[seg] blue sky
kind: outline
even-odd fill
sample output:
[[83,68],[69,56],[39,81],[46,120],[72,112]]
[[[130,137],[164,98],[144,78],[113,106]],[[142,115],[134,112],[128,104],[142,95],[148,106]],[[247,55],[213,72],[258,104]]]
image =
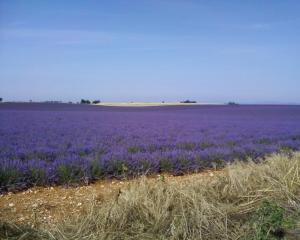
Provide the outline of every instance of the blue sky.
[[186,99],[194,99],[201,102],[220,102],[235,101],[243,103],[300,103],[300,0],[259,0],[247,1],[221,0],[199,1],[187,0],[116,0],[84,1],[68,0],[64,1],[0,0],[0,96],[7,100],[53,100],[74,101],[84,98],[106,101],[174,101]]

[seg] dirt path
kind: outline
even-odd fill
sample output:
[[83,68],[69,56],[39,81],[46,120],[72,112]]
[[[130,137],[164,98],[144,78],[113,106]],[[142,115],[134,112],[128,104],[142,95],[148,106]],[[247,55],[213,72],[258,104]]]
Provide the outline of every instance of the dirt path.
[[[65,188],[61,186],[55,187],[36,187],[17,193],[8,193],[4,195],[0,195],[0,222],[21,223],[29,224],[33,226],[37,223],[48,224],[54,224],[69,216],[75,216],[84,212],[91,203],[95,202],[100,203],[109,200],[118,193],[119,190],[127,186],[135,180],[122,181],[114,180],[102,180],[87,186]],[[193,178],[214,177],[216,173],[214,172],[203,172],[205,173],[194,174],[175,177],[174,176],[164,175],[164,179],[168,182],[190,180]],[[154,182],[163,176],[158,175],[154,177],[149,178],[149,180]]]

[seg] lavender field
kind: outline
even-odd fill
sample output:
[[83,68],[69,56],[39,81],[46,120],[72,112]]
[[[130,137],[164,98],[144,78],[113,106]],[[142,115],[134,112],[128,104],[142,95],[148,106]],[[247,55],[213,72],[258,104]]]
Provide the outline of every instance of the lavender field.
[[180,174],[200,171],[204,169],[215,167],[221,167],[235,159],[244,160],[249,158],[260,159],[267,155],[275,152],[300,150],[300,106],[243,105],[233,106],[176,106],[133,108],[117,107],[92,106],[69,104],[16,104],[2,103],[0,107],[0,190],[22,189],[34,185],[48,185],[87,182],[103,178],[133,176],[144,174],[167,172],[174,174]]

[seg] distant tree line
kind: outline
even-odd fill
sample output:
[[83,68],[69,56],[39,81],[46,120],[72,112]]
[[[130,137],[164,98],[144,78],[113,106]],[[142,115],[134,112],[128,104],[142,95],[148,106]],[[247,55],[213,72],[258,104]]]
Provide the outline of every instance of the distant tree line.
[[179,102],[181,103],[198,103],[196,101],[186,100],[184,101]]
[[[99,100],[89,101],[91,100],[85,99],[81,99],[80,103],[83,104],[98,104],[102,102]],[[63,103],[62,101],[48,100],[43,102],[46,103],[51,103],[55,104],[59,103]],[[3,98],[1,96],[0,98],[0,102],[3,102]],[[68,104],[73,104],[73,102],[69,101]],[[30,100],[29,100],[30,103],[34,101]]]
[[227,103],[229,104],[227,105],[235,106],[236,105],[240,105],[238,103],[231,101]]
[[92,104],[97,104],[101,102],[100,100],[95,100],[91,102],[90,100],[81,99],[81,102],[79,103],[84,104],[89,104],[94,103]]

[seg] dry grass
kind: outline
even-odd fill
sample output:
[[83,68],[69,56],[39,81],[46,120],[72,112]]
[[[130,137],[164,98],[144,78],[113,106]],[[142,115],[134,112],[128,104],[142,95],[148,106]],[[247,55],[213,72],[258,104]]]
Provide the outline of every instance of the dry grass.
[[[269,157],[263,164],[247,163],[237,163],[226,167],[222,173],[216,175],[213,179],[209,178],[205,179],[192,177],[181,182],[167,182],[163,179],[157,180],[156,184],[151,183],[145,178],[131,184],[126,189],[119,192],[112,200],[99,205],[95,204],[91,206],[91,210],[86,214],[75,219],[73,218],[67,219],[62,223],[45,231],[26,230],[28,234],[21,239],[33,239],[29,237],[34,233],[34,239],[83,239],[93,240],[100,239],[204,239],[223,239],[281,239],[271,235],[278,230],[288,239],[300,239],[300,235],[297,233],[300,204],[300,153],[296,153],[292,156],[282,155],[276,155]],[[261,207],[264,202],[268,202],[277,207],[268,209],[260,216]],[[283,220],[275,213],[276,208],[282,210]],[[264,225],[270,228],[266,233],[262,230]],[[281,229],[272,229],[275,222]],[[2,238],[5,232],[8,227],[2,227]],[[15,233],[11,236],[20,236]],[[19,234],[25,233],[20,230]]]

